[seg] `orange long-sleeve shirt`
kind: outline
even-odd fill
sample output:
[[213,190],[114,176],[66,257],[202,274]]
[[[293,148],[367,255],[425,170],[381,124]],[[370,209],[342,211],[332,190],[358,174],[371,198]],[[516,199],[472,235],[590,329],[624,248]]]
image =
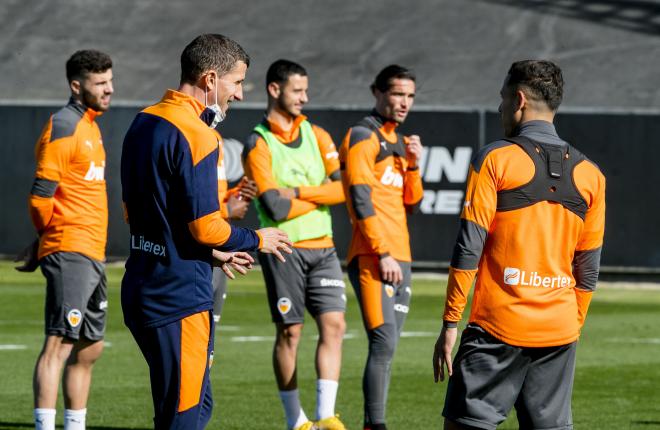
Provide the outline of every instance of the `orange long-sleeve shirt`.
[[537,199],[531,192],[524,197],[529,200],[507,208],[503,202],[520,187],[527,187],[536,175],[546,175],[547,166],[538,165],[523,147],[509,141],[499,141],[487,146],[477,155],[470,168],[464,207],[461,217],[461,226],[450,268],[444,316],[445,321],[456,322],[461,319],[471,285],[478,272],[469,321],[479,325],[495,337],[508,344],[529,347],[541,347],[568,344],[578,338],[597,279],[605,223],[605,178],[595,165],[558,139],[551,124],[539,121],[524,124],[520,135],[545,139],[556,147],[550,151],[562,151],[563,164],[573,157],[579,160],[563,184],[547,179],[541,184],[558,184],[538,192],[566,193],[554,200]]
[[347,205],[353,225],[353,231],[347,259],[349,261],[357,255],[369,254],[390,255],[400,261],[411,261],[411,257],[406,209],[418,205],[423,196],[422,182],[417,166],[409,166],[405,152],[405,138],[396,132],[396,123],[385,121],[374,113],[349,130],[343,141],[339,155],[341,166],[342,181],[347,199]]
[[[319,186],[302,186],[297,189],[297,197],[292,200],[279,198],[278,186],[273,173],[271,153],[265,140],[257,133],[252,133],[249,138],[244,150],[243,159],[245,174],[256,182],[258,189],[258,196],[264,204],[269,206],[275,217],[284,220],[292,219],[305,214],[315,209],[320,205],[332,205],[344,202],[344,194],[340,180],[338,153],[330,135],[323,129],[316,125],[312,125],[312,129],[315,136],[329,181]],[[264,123],[274,136],[284,145],[299,145],[301,140],[300,129],[301,122],[307,119],[305,115],[299,115],[294,121],[290,129],[284,130],[276,123],[264,117]],[[293,246],[301,248],[325,248],[335,246],[331,236],[324,237],[296,242]],[[264,200],[265,195],[270,196],[271,200]]]
[[38,258],[60,251],[78,252],[98,261],[104,261],[107,236],[108,212],[105,173],[106,156],[99,128],[95,121],[98,113],[77,103],[72,99],[69,104],[53,115],[45,126],[35,148],[37,164],[34,183],[29,198],[29,208],[32,221],[40,236]]

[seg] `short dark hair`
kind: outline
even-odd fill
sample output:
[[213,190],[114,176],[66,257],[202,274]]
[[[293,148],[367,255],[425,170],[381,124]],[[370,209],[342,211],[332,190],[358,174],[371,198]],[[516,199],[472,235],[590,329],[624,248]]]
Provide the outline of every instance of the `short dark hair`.
[[291,75],[298,74],[302,76],[307,76],[307,70],[301,65],[292,61],[284,59],[278,59],[269,66],[266,75],[266,86],[273,82],[280,83],[286,82]]
[[185,47],[180,57],[181,67],[181,76],[180,83],[195,84],[206,71],[214,70],[223,75],[231,71],[240,60],[248,66],[250,65],[250,57],[242,47],[235,41],[221,34],[204,34],[197,37]]
[[74,81],[72,80],[85,78],[88,73],[102,73],[113,67],[112,66],[112,61],[109,55],[96,50],[79,50],[72,55],[66,62],[66,76],[69,82]]
[[386,67],[380,71],[373,82],[370,87],[372,91],[378,90],[381,92],[385,92],[391,87],[391,80],[396,79],[407,79],[416,82],[416,75],[409,69],[399,65],[394,64]]
[[563,78],[561,70],[555,63],[545,60],[525,60],[514,62],[508,72],[508,86],[515,89],[521,89],[530,98],[543,102],[553,111],[557,110],[562,101],[563,95]]

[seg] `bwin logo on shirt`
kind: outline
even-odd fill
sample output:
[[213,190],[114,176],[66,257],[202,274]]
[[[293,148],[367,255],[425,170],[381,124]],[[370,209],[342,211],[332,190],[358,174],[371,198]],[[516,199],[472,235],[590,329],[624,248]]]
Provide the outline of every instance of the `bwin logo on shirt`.
[[93,160],[92,162],[91,160],[89,168],[85,176],[84,175],[84,180],[89,181],[93,181],[97,180],[101,181],[104,180],[104,175],[105,161],[102,162],[101,166],[96,166]]
[[394,172],[391,166],[387,166],[385,171],[381,177],[381,182],[385,185],[391,185],[398,188],[403,188],[403,178],[401,174],[397,172]]

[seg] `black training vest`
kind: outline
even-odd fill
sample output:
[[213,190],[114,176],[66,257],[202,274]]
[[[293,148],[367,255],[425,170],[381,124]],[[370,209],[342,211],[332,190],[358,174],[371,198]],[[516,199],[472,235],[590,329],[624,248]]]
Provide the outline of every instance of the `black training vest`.
[[573,173],[575,166],[585,159],[584,155],[570,145],[561,146],[542,143],[522,136],[504,139],[520,146],[534,162],[535,168],[535,174],[530,182],[514,189],[499,191],[497,195],[497,211],[506,211],[518,209],[530,206],[542,201],[558,203],[584,220],[588,207],[587,203],[578,190],[573,179]]

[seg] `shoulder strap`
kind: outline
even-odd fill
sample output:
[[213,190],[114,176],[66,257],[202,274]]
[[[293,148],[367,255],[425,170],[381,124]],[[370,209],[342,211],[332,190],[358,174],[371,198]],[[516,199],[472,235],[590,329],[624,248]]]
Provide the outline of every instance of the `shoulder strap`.
[[518,209],[542,201],[549,201],[561,204],[568,209],[584,219],[586,211],[586,203],[577,189],[572,179],[574,167],[586,157],[570,145],[561,146],[546,144],[521,136],[504,139],[513,143],[515,143],[525,151],[535,165],[535,174],[530,182],[514,189],[498,191],[498,210],[502,211]]

